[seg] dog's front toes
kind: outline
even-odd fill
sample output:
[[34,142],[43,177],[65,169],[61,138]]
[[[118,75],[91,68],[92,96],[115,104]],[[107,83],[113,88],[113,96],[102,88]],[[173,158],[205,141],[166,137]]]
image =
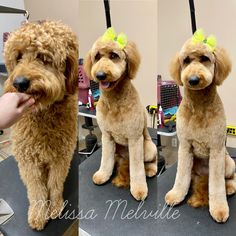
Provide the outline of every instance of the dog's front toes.
[[50,209],[50,217],[51,219],[55,219],[60,216],[64,208],[64,205],[63,200],[61,197],[60,199],[54,200],[51,202]]
[[131,184],[131,186],[130,191],[133,197],[138,201],[145,200],[148,194],[148,188],[146,183],[144,184],[133,184],[135,183]]
[[186,195],[180,192],[182,191],[178,191],[173,189],[171,190],[166,194],[165,199],[166,204],[173,206],[178,204],[183,201],[183,200],[185,196]]
[[209,210],[211,215],[216,222],[221,223],[226,222],[229,216],[229,208],[227,202],[217,202],[219,203],[212,205],[214,206],[210,206],[210,210]]
[[47,222],[47,210],[43,208],[38,208],[30,207],[28,213],[28,223],[32,229],[35,229],[39,231],[44,229],[45,226]]
[[100,185],[108,181],[110,177],[110,176],[105,174],[105,173],[101,171],[97,171],[93,176],[93,182],[98,185]]
[[155,163],[145,163],[145,173],[147,177],[152,177],[156,175],[157,173],[157,164]]

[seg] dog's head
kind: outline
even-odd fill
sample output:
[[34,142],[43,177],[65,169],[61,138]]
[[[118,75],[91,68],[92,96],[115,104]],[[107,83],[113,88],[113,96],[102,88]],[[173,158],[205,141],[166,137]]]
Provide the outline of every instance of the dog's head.
[[125,78],[131,79],[135,78],[136,73],[138,69],[140,62],[140,55],[134,42],[128,41],[122,49],[117,42],[112,40],[104,40],[101,36],[93,45],[86,57],[84,63],[84,67],[85,71],[89,78],[100,84],[100,89],[104,90],[109,91],[115,88],[120,81]]
[[78,86],[78,48],[77,39],[74,33],[66,26],[58,22],[47,21],[39,23],[28,23],[24,25],[19,29],[12,33],[6,43],[4,49],[4,57],[9,76],[5,83],[5,92],[21,92],[32,95],[36,101],[35,106],[41,109],[63,99],[66,94],[73,94],[77,92]]
[[183,46],[181,50],[175,57],[171,62],[170,71],[171,75],[175,81],[178,85],[182,85],[188,89],[197,90],[203,89],[213,83],[216,85],[221,85],[222,83],[227,77],[231,70],[231,62],[225,50],[221,48],[214,46],[208,45],[204,39],[202,42],[195,42],[192,38],[187,41]]

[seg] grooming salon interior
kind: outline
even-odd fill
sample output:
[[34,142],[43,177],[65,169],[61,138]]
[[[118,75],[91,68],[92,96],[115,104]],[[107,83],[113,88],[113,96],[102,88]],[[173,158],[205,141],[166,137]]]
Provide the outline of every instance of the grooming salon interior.
[[235,172],[236,150],[236,113],[234,100],[236,51],[236,34],[234,25],[236,13],[236,1],[206,0],[64,0],[0,0],[0,210],[0,236],[91,236],[176,235],[180,236],[235,235],[236,209],[236,176]]

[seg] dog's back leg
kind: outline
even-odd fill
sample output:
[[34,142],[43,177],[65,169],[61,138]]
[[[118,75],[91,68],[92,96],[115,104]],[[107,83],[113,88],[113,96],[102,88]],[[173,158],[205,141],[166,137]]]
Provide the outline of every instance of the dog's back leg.
[[226,191],[227,195],[231,195],[235,193],[236,191],[236,181],[235,166],[235,162],[230,156],[228,152],[226,150],[225,161],[225,168],[226,186]]
[[145,127],[143,132],[144,140],[144,154],[145,170],[146,176],[151,177],[155,176],[157,172],[157,148],[155,144],[153,143],[149,133],[146,127]]

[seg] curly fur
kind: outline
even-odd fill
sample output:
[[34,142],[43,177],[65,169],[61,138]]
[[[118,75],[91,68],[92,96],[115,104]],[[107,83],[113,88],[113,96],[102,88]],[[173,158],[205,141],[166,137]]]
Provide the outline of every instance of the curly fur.
[[[117,186],[128,186],[130,181],[130,190],[135,199],[142,200],[147,197],[148,191],[146,181],[146,176],[154,176],[157,171],[157,151],[155,146],[151,139],[146,126],[146,117],[145,112],[142,106],[137,92],[130,80],[135,78],[140,62],[140,57],[135,44],[129,41],[124,49],[120,49],[116,43],[112,41],[104,41],[100,38],[94,43],[86,58],[84,67],[87,74],[90,78],[100,83],[101,96],[97,106],[97,120],[102,133],[102,158],[99,170],[94,174],[93,178],[94,184],[102,184],[109,180],[112,174],[115,162],[115,153],[118,160],[118,174],[112,182]],[[104,72],[106,75],[106,79],[102,81],[97,80],[97,72]],[[144,161],[149,167],[145,175]],[[121,146],[126,147],[126,151],[121,151]],[[126,159],[122,160],[125,155]]]
[[77,98],[78,50],[77,39],[74,33],[66,26],[58,22],[45,21],[41,23],[28,23],[24,25],[19,29],[11,34],[5,46],[4,55],[9,77],[5,83],[5,92],[15,92],[17,91],[13,84],[14,80],[19,76],[23,76],[30,80],[30,86],[25,92],[35,98],[35,104],[32,110],[28,111],[12,128],[13,153],[18,163],[21,178],[26,186],[29,201],[28,222],[33,229],[42,230],[47,222],[46,215],[49,218],[56,218],[61,212],[63,204],[63,185],[69,170],[70,164],[76,144],[77,136]]
[[[190,185],[192,172],[192,189],[193,193],[188,202],[192,206],[197,207],[207,205],[209,200],[209,208],[211,216],[218,222],[225,222],[228,218],[229,214],[229,210],[226,197],[226,193],[231,194],[235,193],[236,189],[234,173],[235,169],[235,164],[232,158],[228,154],[225,148],[226,132],[226,120],[223,105],[217,91],[216,86],[221,85],[228,75],[231,70],[231,63],[229,58],[224,49],[217,47],[213,53],[204,43],[194,44],[190,39],[184,45],[181,50],[172,61],[170,69],[170,73],[177,84],[184,86],[184,97],[177,114],[177,132],[180,143],[178,155],[178,165],[175,183],[171,191],[167,193],[165,199],[167,204],[174,205],[180,203],[185,197],[188,191]],[[189,81],[191,76],[197,76],[200,82],[196,85],[192,85]]]

